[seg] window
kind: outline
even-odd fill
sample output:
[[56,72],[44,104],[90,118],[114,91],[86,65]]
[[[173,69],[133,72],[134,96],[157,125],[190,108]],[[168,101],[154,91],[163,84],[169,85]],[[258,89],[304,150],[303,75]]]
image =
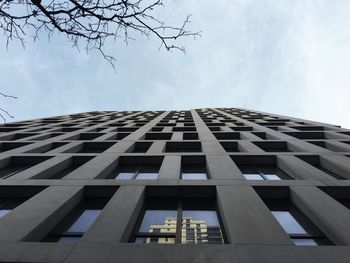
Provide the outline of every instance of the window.
[[108,201],[106,198],[92,198],[90,199],[86,199],[77,207],[66,217],[60,222],[48,236],[44,238],[43,242],[49,242],[72,243],[77,243],[84,234],[92,225],[100,214],[103,208]]
[[205,157],[203,156],[184,156],[182,157],[181,166],[181,179],[188,180],[207,180],[208,178],[208,174],[207,174]]
[[229,140],[240,139],[240,133],[238,132],[215,132],[213,133],[215,137],[219,140]]
[[47,160],[52,157],[47,157],[27,156],[18,156],[14,157],[10,157],[8,160],[7,165],[3,166],[0,170],[0,177],[1,179],[5,179],[16,174],[25,170],[43,161]]
[[15,208],[27,200],[27,198],[1,198],[0,201],[0,217],[2,217],[10,212]]
[[272,214],[285,231],[293,241],[295,245],[300,246],[309,246],[328,245],[332,244],[328,238],[297,208],[292,204],[288,201],[283,199],[275,200],[270,200],[266,199],[268,200],[264,200],[270,209]]
[[252,166],[244,165],[246,166],[241,166],[239,167],[245,178],[245,179],[250,180],[288,180],[293,179],[289,176],[283,171],[277,167],[273,166],[263,165],[250,165]]
[[135,153],[146,153],[152,144],[152,142],[137,142],[130,148],[132,149],[129,149],[130,152]]
[[239,152],[238,146],[237,142],[220,142],[220,143],[227,153],[228,152]]
[[159,167],[154,165],[142,165],[138,166],[132,165],[123,165],[121,166],[120,166],[117,172],[115,179],[122,180],[128,180],[132,179],[141,180],[154,180],[158,178]]
[[202,165],[185,165],[182,167],[181,178],[181,179],[188,180],[207,180],[208,178],[206,170]]
[[49,178],[37,178],[40,179],[60,179],[64,177],[92,159],[94,157],[92,156],[73,156],[69,161],[65,167],[59,171],[58,171],[50,176]]
[[172,133],[168,133],[162,132],[164,133],[152,132],[148,132],[150,133],[146,133],[145,138],[145,140],[170,140],[172,136]]
[[289,148],[288,147],[287,142],[279,141],[267,141],[263,142],[254,142],[254,144],[262,149],[267,152],[290,152]]
[[318,169],[322,171],[332,177],[339,180],[344,180],[345,178],[339,174],[333,172],[326,168],[322,166],[319,156],[314,156],[310,155],[306,156],[300,155],[301,156],[297,156],[297,157],[313,166]]
[[78,148],[73,148],[69,150],[65,151],[66,152],[71,152],[88,153],[101,153],[108,149],[109,148],[115,143],[112,142],[85,142]]
[[350,187],[346,186],[337,187],[335,186],[327,186],[325,187],[320,187],[321,191],[322,190],[334,199],[347,208],[350,209]]
[[165,152],[201,152],[201,143],[199,142],[167,142],[166,145]]
[[195,199],[197,198],[173,199],[167,199],[161,198],[162,200],[154,198],[146,202],[146,208],[143,213],[141,222],[134,237],[133,242],[145,244],[153,243],[164,244],[223,244],[224,242],[221,225],[212,199],[207,198]]

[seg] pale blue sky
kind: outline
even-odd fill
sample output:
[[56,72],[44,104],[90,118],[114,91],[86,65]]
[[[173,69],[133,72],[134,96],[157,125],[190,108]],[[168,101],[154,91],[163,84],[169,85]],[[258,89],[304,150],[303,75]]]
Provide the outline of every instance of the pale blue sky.
[[15,120],[19,120],[78,112],[100,110],[134,110],[185,109],[203,107],[241,107],[332,123],[350,128],[350,87],[350,0],[317,1],[309,0],[227,0],[205,1],[186,0],[166,1],[166,7],[160,10],[160,15],[172,21],[181,21],[189,12],[193,15],[190,29],[202,31],[202,37],[196,40],[188,39],[182,42],[187,47],[187,54],[171,53],[158,49],[160,43],[156,40],[139,39],[126,47],[123,42],[108,46],[106,50],[117,58],[117,75],[111,66],[96,53],[79,53],[61,36],[57,36],[49,43],[43,34],[39,42],[33,43],[29,41],[25,51],[14,43],[6,52],[3,35],[0,36],[0,90],[18,96],[17,100],[1,99],[1,105],[15,115]]

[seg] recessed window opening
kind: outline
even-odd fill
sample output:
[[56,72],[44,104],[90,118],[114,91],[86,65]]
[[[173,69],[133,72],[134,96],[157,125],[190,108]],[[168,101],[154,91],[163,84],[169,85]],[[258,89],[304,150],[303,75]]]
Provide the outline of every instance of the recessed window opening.
[[174,199],[168,198],[161,201],[153,198],[147,202],[135,235],[132,241],[136,243],[147,244],[153,243],[162,244],[225,244],[223,232],[218,214],[213,199],[205,198],[198,199],[194,198]]

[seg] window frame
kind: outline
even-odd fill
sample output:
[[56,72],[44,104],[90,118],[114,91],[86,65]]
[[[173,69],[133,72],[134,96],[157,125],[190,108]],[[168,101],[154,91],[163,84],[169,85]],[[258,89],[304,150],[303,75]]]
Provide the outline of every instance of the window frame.
[[[200,211],[214,211],[217,217],[219,225],[218,226],[220,230],[221,235],[222,243],[196,243],[199,244],[227,244],[227,240],[223,226],[222,220],[220,215],[219,210],[217,203],[214,198],[204,198],[209,201],[210,202],[199,202],[199,200],[203,200],[203,198],[173,198],[168,198],[160,200],[156,197],[157,198],[149,198],[152,200],[150,206],[145,204],[141,212],[130,242],[136,243],[137,238],[174,238],[175,242],[171,244],[182,244],[180,245],[195,244],[190,242],[186,243],[182,243],[183,220],[183,211],[189,210]],[[176,211],[176,224],[175,233],[147,232],[139,232],[146,212],[150,210],[169,211]],[[160,245],[163,243],[155,243]],[[152,208],[157,206],[157,209]],[[148,243],[152,245],[152,242]],[[184,207],[184,202],[185,204],[185,210]],[[149,244],[147,243],[141,243],[144,244]]]
[[[272,215],[279,224],[297,247],[298,245],[293,240],[306,240],[311,239],[317,244],[314,246],[331,245],[333,244],[328,238],[322,231],[318,229],[316,225],[305,215],[292,203],[286,199],[264,199],[265,203],[269,209]],[[291,215],[298,224],[304,229],[306,233],[289,233],[285,230],[283,226],[273,214],[272,212],[279,212],[277,211],[287,212]]]
[[[84,200],[70,211],[65,218],[64,218],[43,238],[42,242],[49,242],[60,243],[60,239],[63,237],[77,237],[80,239],[73,243],[77,243],[96,221],[102,212],[104,208],[111,198],[108,197],[101,197],[96,199],[92,198],[88,198]],[[85,232],[68,231],[71,226],[75,223],[86,210],[100,210],[100,212],[90,226]],[[89,208],[92,206],[93,208]]]
[[[160,168],[155,165],[141,164],[139,165],[125,165],[129,168],[133,168],[133,172],[129,172],[134,174],[132,176],[130,179],[118,179],[119,174],[122,173],[123,166],[119,167],[116,172],[118,174],[113,178],[116,180],[157,180],[159,176],[159,170]],[[144,168],[150,168],[158,171],[156,172],[151,172],[157,174],[157,178],[153,179],[139,179],[137,178]]]
[[[256,174],[257,174],[263,179],[261,180],[270,181],[276,181],[287,180],[291,180],[295,179],[293,178],[281,169],[275,165],[258,165],[252,164],[254,165],[243,165],[239,166],[239,168],[243,176],[246,180],[253,180],[255,179],[247,179],[245,176],[246,173],[243,172],[242,167],[248,167],[255,170]],[[268,168],[273,168],[275,172],[273,175],[277,176],[280,179],[276,179],[274,180],[267,177],[268,174],[264,172],[261,166],[265,166]],[[277,174],[277,169],[281,171],[284,174],[283,177]],[[261,179],[257,179],[255,180],[260,180]]]

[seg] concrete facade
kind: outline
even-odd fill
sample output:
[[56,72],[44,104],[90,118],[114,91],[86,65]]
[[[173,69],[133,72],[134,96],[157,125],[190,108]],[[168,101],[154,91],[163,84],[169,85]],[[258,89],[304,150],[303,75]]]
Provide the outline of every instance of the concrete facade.
[[[221,263],[326,262],[350,263],[350,130],[333,125],[245,109],[231,108],[209,108],[183,111],[116,112],[111,111],[91,112],[53,117],[5,124],[0,127],[0,200],[23,199],[22,203],[0,218],[0,262],[59,262],[63,263],[84,262],[162,263],[189,262]],[[132,241],[148,198],[170,198],[210,198],[215,200],[226,244],[137,244]],[[286,200],[299,210],[330,241],[332,245],[306,246],[296,246],[271,213],[266,200]],[[74,243],[50,242],[42,241],[86,198],[93,199],[103,197],[109,199],[101,213],[79,241]],[[120,180],[112,178],[120,165],[150,165],[159,167],[158,177],[154,180]],[[246,180],[242,167],[260,165],[279,168],[289,176],[289,180]],[[208,176],[208,180],[185,180],[181,178],[182,165],[204,166]]]

